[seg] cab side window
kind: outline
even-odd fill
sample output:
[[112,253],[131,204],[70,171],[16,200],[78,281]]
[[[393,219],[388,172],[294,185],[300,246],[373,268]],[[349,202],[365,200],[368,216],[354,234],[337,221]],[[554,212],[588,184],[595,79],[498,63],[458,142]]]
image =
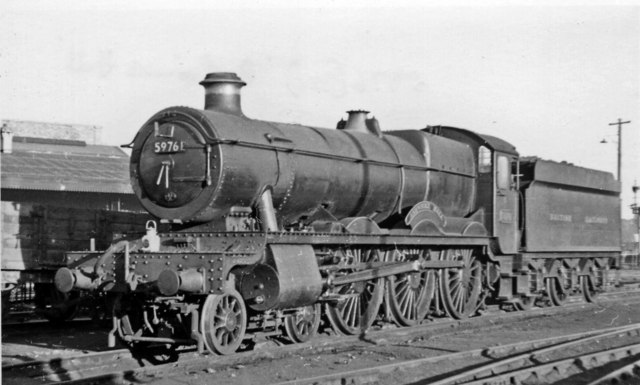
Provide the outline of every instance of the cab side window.
[[498,189],[507,190],[510,188],[510,181],[511,177],[510,173],[511,165],[508,157],[500,154],[497,158],[496,183]]
[[486,173],[491,172],[492,164],[492,153],[488,148],[484,146],[480,146],[478,150],[478,173]]

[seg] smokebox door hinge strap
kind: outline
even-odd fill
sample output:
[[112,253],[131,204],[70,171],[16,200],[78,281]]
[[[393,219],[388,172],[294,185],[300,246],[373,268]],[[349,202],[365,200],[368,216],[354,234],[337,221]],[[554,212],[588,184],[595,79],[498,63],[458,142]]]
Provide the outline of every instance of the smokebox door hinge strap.
[[154,122],[154,136],[156,137],[160,137],[173,138],[175,130],[175,126],[171,125],[170,131],[166,132],[162,132],[161,133],[160,128],[158,121]]
[[211,145],[206,145],[207,160],[206,165],[206,185],[209,186],[212,184],[211,171],[211,151],[212,153]]

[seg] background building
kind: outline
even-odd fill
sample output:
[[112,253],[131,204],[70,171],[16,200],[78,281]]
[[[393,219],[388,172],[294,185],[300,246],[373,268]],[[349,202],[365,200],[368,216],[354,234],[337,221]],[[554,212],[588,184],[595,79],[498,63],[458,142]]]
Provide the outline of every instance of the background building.
[[96,126],[3,120],[1,124],[2,145],[0,159],[0,201],[2,245],[1,252],[3,308],[10,302],[21,302],[34,298],[45,307],[61,299],[51,284],[54,271],[65,264],[65,252],[91,249],[104,250],[117,238],[126,233],[143,232],[146,220],[151,219],[137,202],[129,182],[129,157],[120,147],[100,145],[101,128]]

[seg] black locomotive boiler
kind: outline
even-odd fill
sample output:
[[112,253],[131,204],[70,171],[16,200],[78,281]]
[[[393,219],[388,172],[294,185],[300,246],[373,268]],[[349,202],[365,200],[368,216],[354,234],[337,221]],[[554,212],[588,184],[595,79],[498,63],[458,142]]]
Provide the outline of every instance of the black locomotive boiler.
[[58,290],[103,290],[115,298],[111,344],[117,336],[132,346],[151,343],[178,345],[191,344],[218,354],[228,354],[263,337],[284,336],[297,343],[314,337],[323,316],[338,334],[364,333],[375,322],[392,322],[400,326],[416,325],[430,313],[458,318],[472,315],[489,300],[525,310],[541,298],[560,306],[570,294],[582,292],[589,302],[606,287],[609,264],[620,253],[619,185],[609,173],[533,158],[520,158],[514,147],[501,139],[458,128],[438,126],[417,130],[382,131],[379,122],[365,111],[352,111],[332,129],[247,119],[240,109],[240,88],[246,84],[233,73],[211,73],[200,83],[206,90],[204,110],[173,106],[155,114],[141,127],[131,145],[131,183],[141,204],[170,230],[159,232],[157,222],[149,222],[144,237],[121,239],[104,252],[68,252],[68,267],[56,272]]

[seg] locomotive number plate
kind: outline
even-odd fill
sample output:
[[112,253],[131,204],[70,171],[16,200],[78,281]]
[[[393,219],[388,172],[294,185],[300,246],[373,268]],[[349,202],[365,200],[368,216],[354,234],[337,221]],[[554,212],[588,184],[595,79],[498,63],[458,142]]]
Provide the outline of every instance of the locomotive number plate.
[[185,145],[183,141],[173,140],[166,140],[162,141],[154,142],[154,153],[168,153],[185,152]]

